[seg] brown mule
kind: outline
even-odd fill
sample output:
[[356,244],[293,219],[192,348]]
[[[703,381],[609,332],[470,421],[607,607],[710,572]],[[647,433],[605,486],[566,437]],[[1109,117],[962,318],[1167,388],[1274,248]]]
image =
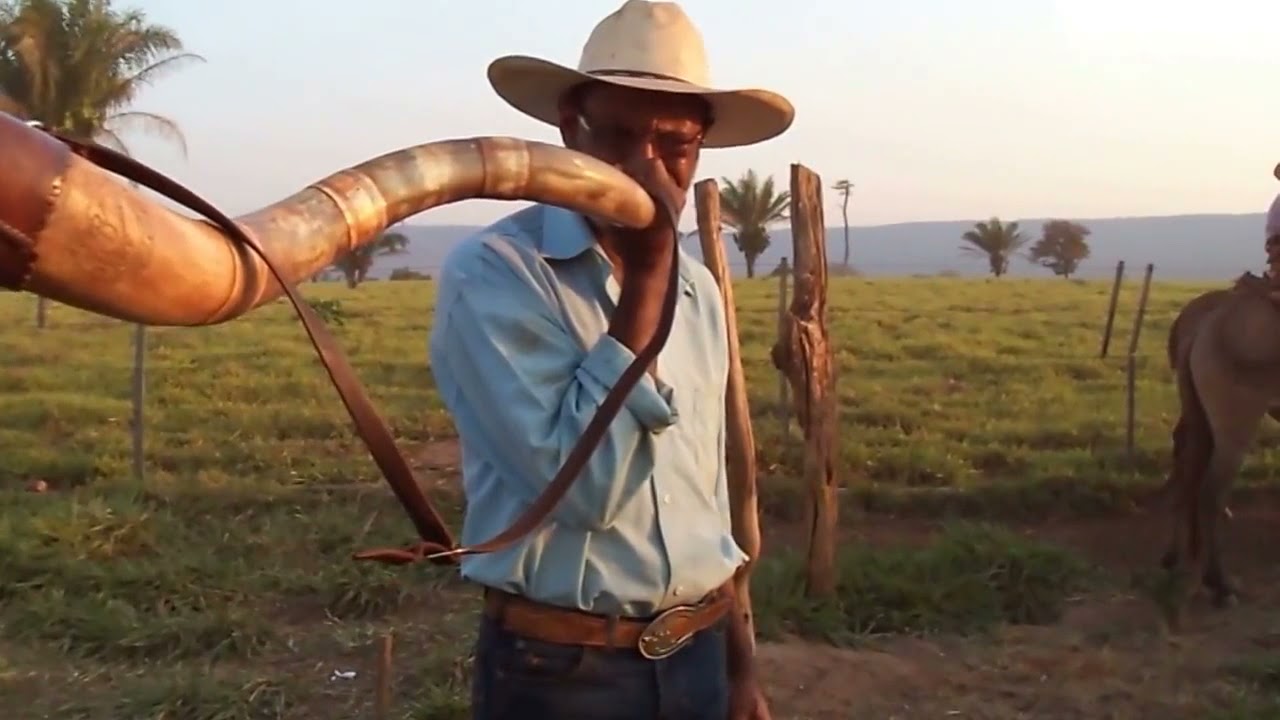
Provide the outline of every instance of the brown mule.
[[1222,568],[1219,523],[1231,485],[1265,415],[1280,419],[1280,308],[1276,305],[1270,280],[1247,273],[1238,279],[1232,288],[1203,294],[1187,304],[1171,327],[1168,350],[1178,386],[1181,414],[1173,432],[1173,468],[1159,495],[1174,496],[1173,534],[1161,564],[1170,571],[1179,571],[1184,563],[1199,563],[1202,583],[1210,590],[1215,607],[1227,606],[1238,593]]

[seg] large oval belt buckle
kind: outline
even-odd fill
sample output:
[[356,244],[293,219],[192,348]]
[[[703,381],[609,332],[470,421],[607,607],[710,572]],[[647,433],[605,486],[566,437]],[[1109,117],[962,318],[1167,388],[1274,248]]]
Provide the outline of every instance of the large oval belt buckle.
[[669,657],[686,645],[692,637],[692,633],[680,629],[688,626],[687,621],[693,614],[696,608],[688,606],[677,606],[661,613],[646,627],[639,637],[638,649],[642,656],[651,660],[657,660]]

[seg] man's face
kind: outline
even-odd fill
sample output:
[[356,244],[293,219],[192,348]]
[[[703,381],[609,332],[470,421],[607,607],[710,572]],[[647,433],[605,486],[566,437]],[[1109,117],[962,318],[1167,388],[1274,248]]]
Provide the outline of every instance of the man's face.
[[1269,264],[1280,262],[1280,235],[1273,235],[1266,240],[1265,247]]
[[658,159],[680,190],[687,193],[693,181],[709,116],[708,106],[700,97],[640,90],[600,83],[592,85],[568,96],[561,106],[561,131],[566,147],[583,152],[625,171],[646,160]]

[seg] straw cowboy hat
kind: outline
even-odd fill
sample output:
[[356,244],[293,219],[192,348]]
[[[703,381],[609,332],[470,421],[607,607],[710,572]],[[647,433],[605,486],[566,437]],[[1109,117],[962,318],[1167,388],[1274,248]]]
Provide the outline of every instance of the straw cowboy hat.
[[595,27],[583,48],[577,70],[544,60],[520,55],[501,57],[488,66],[488,79],[498,95],[519,111],[551,125],[559,125],[558,101],[566,91],[581,83],[595,80],[638,89],[700,95],[712,105],[715,120],[705,139],[704,147],[721,148],[755,144],[782,134],[791,124],[795,113],[791,103],[776,93],[759,89],[715,89],[710,86],[709,70],[702,35],[677,3],[629,0]]

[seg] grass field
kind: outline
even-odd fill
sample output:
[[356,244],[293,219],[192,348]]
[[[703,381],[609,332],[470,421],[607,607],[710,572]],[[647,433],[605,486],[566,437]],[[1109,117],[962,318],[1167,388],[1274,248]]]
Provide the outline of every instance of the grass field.
[[[1139,288],[1133,279],[1122,293],[1110,359],[1097,359],[1110,283],[937,279],[832,281],[830,323],[839,353],[846,543],[840,604],[815,607],[797,595],[794,539],[803,496],[800,443],[779,417],[776,375],[767,361],[776,326],[776,282],[740,281],[735,289],[758,448],[769,555],[756,583],[776,718],[846,718],[851,702],[873,717],[935,717],[959,707],[963,717],[1170,717],[1211,708],[1237,718],[1280,717],[1280,655],[1249,643],[1275,632],[1260,599],[1203,631],[1222,647],[1135,634],[1133,576],[1155,559],[1163,535],[1130,542],[1136,498],[1162,480],[1177,402],[1164,355],[1165,332],[1178,306],[1203,287],[1154,283],[1139,349],[1135,458],[1125,454],[1125,360]],[[373,642],[390,628],[397,638],[396,717],[465,718],[468,646],[477,593],[441,570],[361,565],[347,559],[353,550],[408,541],[413,531],[362,447],[291,309],[281,302],[219,328],[149,330],[145,480],[132,477],[129,426],[132,327],[55,305],[47,330],[35,332],[33,297],[0,296],[0,502],[0,707],[21,709],[13,717],[229,720],[371,717]],[[429,282],[373,282],[352,291],[335,284],[304,286],[308,298],[337,301],[342,322],[333,329],[433,494],[457,513],[452,425],[433,388],[425,349],[434,289]],[[1271,425],[1242,475],[1242,484],[1265,490],[1280,462]],[[1066,667],[1072,681],[1027,686]],[[899,707],[912,687],[932,698]],[[943,652],[961,667],[924,659]],[[1169,672],[1152,674],[1152,652]],[[49,485],[44,494],[27,491],[37,479]]]

